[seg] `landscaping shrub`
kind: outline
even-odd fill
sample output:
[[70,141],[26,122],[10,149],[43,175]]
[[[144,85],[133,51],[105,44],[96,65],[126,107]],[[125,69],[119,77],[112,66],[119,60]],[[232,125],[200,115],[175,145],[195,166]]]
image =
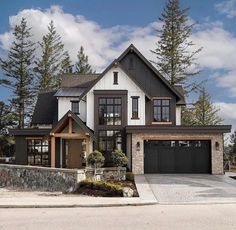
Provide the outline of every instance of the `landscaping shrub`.
[[126,180],[129,181],[134,182],[134,174],[131,172],[127,172],[126,175]]
[[117,196],[122,197],[123,195],[123,191],[122,186],[119,185],[111,182],[100,181],[96,181],[91,179],[87,179],[85,180],[80,182],[78,188],[78,190],[82,189],[86,189],[97,190],[104,192],[103,195],[106,196]]
[[104,164],[105,159],[102,153],[96,150],[95,151],[89,154],[88,159],[88,164],[96,168],[102,167]]
[[128,161],[128,159],[125,154],[126,153],[124,153],[120,150],[114,150],[111,154],[111,158],[112,164],[113,166],[120,167],[127,165]]

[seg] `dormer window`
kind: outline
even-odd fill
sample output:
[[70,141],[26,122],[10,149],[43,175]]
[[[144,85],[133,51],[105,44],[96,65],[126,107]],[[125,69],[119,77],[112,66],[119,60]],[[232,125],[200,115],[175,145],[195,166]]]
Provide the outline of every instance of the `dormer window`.
[[118,72],[113,72],[113,83],[114,85],[118,85]]
[[76,114],[79,114],[79,101],[71,101],[71,111]]
[[170,122],[170,100],[168,99],[154,99],[153,102],[153,121],[156,122]]

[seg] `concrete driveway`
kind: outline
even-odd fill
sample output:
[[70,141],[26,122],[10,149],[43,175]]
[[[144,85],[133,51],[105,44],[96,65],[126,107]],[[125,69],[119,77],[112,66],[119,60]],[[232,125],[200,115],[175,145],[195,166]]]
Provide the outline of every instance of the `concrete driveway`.
[[221,176],[201,174],[162,174],[145,174],[146,179],[150,186],[159,204],[206,204],[229,203],[236,203],[236,181],[228,176],[230,175],[221,175]]

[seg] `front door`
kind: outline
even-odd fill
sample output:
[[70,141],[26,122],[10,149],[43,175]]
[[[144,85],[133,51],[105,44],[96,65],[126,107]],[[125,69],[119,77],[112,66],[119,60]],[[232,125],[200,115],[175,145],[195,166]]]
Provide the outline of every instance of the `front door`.
[[71,140],[66,140],[66,149],[65,147],[66,154],[65,154],[67,159],[66,162],[66,168],[82,168],[82,140],[78,139],[69,139]]

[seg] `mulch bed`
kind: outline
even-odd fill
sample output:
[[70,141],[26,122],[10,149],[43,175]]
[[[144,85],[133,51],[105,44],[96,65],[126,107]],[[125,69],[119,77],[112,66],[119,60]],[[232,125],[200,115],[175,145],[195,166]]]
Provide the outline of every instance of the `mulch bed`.
[[[97,197],[120,197],[122,196],[112,194],[112,195],[104,191],[92,189],[84,188],[82,187],[77,189],[76,193],[79,194],[90,196]],[[108,181],[117,184],[123,187],[131,187],[129,188],[133,189],[134,193],[133,197],[137,197],[139,196],[137,191],[135,183],[131,181]]]

